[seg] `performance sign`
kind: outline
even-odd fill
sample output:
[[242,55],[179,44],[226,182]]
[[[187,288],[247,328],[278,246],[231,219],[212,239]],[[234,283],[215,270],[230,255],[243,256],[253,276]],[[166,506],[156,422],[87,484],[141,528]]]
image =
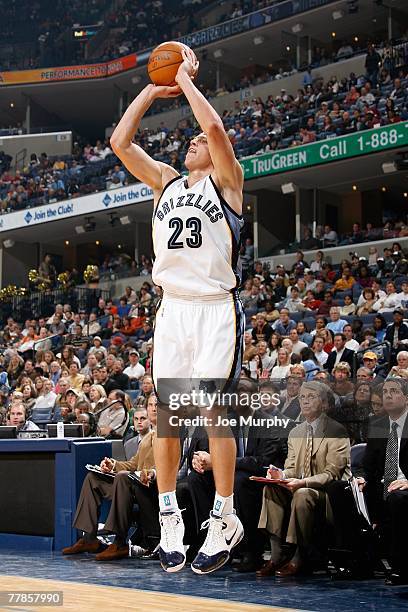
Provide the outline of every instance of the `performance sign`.
[[131,54],[111,61],[94,64],[59,67],[20,71],[0,72],[0,86],[24,84],[45,83],[61,81],[80,80],[84,80],[108,77],[128,70],[136,67],[137,63],[137,54]]
[[329,162],[338,161],[371,153],[408,145],[408,121],[359,132],[345,136],[328,139],[322,141],[301,146],[293,147],[276,152],[255,156],[240,160],[246,180],[262,176],[296,170]]

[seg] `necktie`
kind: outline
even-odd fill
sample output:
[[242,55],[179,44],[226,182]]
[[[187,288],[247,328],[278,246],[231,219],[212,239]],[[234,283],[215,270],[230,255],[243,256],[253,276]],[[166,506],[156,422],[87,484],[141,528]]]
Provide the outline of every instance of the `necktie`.
[[177,480],[180,480],[186,476],[187,476],[188,472],[188,463],[187,459],[190,443],[191,442],[190,438],[186,437],[183,442],[182,452],[181,457],[179,468],[177,476]]
[[244,436],[244,432],[242,427],[239,428],[238,447],[238,457],[242,458],[243,457],[245,456],[245,449]]
[[311,463],[313,444],[313,428],[309,423],[307,426],[307,435],[305,452],[304,459],[303,474],[303,478],[307,478],[311,476]]
[[395,480],[397,479],[398,469],[398,436],[397,434],[398,424],[393,421],[391,431],[388,438],[386,450],[384,473],[384,500],[389,494],[387,490],[389,485]]

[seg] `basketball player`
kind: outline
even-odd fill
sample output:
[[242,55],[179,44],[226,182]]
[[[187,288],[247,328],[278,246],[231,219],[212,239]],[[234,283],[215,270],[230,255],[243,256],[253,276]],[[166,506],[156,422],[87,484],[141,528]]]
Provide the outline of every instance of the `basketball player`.
[[[156,315],[153,361],[153,376],[156,387],[159,379],[192,380],[234,379],[240,375],[244,326],[244,315],[236,293],[240,280],[236,270],[242,218],[243,171],[236,158],[220,117],[192,82],[199,65],[193,52],[187,48],[176,77],[177,87],[146,86],[130,105],[110,139],[113,150],[133,175],[150,186],[154,191],[153,241],[155,256],[152,281],[163,288],[163,299]],[[216,570],[228,561],[231,549],[239,543],[243,536],[242,524],[234,512],[233,497],[236,444],[228,426],[228,433],[222,437],[212,434],[208,429],[211,462],[216,488],[214,504],[210,517],[203,526],[208,526],[207,537],[191,566],[195,573],[204,574]],[[150,158],[144,150],[132,142],[141,119],[155,99],[185,95],[203,132],[191,140],[185,161],[189,173],[186,179],[168,165]],[[176,572],[183,568],[186,560],[183,543],[184,527],[176,496],[176,479],[180,458],[179,437],[157,438],[154,449],[159,494],[161,537],[159,552],[162,566],[167,572]]]

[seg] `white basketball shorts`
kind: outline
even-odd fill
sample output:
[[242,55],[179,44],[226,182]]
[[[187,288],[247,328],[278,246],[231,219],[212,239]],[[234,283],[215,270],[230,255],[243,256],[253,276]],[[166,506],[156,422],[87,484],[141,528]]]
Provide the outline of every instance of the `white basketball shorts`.
[[179,296],[165,293],[156,313],[153,350],[152,371],[154,385],[160,400],[167,403],[160,393],[163,381],[172,382],[176,391],[189,392],[201,381],[224,381],[224,389],[229,388],[240,376],[243,351],[243,337],[245,329],[245,317],[242,305],[236,293],[232,292],[224,295],[206,298],[200,297]]

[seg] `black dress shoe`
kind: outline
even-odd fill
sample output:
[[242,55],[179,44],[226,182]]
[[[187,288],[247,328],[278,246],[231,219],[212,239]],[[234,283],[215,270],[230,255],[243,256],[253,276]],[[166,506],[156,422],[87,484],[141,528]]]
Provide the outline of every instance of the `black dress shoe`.
[[240,573],[246,573],[255,572],[261,568],[264,564],[263,559],[259,557],[255,557],[251,555],[244,555],[244,556],[239,563],[232,567],[233,571]]
[[404,585],[408,584],[408,574],[401,574],[397,572],[393,572],[386,578],[385,583],[387,585],[393,586]]
[[143,560],[147,560],[151,561],[155,560],[159,560],[159,553],[158,548],[157,550],[149,551],[145,554],[140,557],[139,558]]

